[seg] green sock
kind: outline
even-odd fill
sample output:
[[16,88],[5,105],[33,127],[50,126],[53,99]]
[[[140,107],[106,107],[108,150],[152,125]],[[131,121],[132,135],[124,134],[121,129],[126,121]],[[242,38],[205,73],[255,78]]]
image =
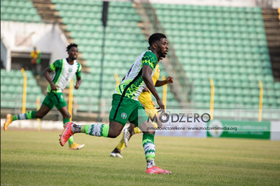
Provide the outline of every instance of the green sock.
[[81,128],[81,132],[83,131],[87,134],[94,136],[98,136],[98,137],[102,136],[104,137],[108,137],[109,130],[109,126],[104,124],[94,124],[90,125],[85,125],[82,127]]
[[155,156],[155,152],[154,135],[152,134],[144,133],[143,135],[142,142],[145,153],[145,155],[147,162],[150,161],[154,161]]
[[73,144],[74,143],[73,134],[68,140],[69,146]]
[[[69,146],[73,144],[74,142],[73,136],[71,136],[68,140]],[[64,127],[66,123],[69,122],[70,122],[70,118],[63,118],[63,125]]]
[[18,120],[34,119],[36,118],[36,111],[29,111],[29,112],[17,115],[14,115],[13,117],[13,121]]
[[[81,133],[87,133],[85,131],[87,130],[88,131],[89,125],[81,125]],[[87,129],[85,128],[87,127]]]
[[64,127],[66,123],[69,122],[70,122],[70,118],[63,118],[63,125]]

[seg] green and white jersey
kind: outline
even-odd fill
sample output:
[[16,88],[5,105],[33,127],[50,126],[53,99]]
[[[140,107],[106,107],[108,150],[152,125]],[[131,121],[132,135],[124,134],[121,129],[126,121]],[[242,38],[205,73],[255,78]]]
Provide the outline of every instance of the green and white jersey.
[[143,52],[136,60],[127,73],[124,79],[120,84],[115,90],[113,94],[118,94],[134,100],[138,100],[138,98],[141,93],[146,86],[143,80],[142,75],[142,69],[144,65],[148,65],[152,68],[153,72],[151,76],[152,77],[155,72],[156,67],[157,63],[157,57],[152,51],[148,50],[148,51]]
[[[77,74],[78,77],[81,77],[81,71],[82,67],[75,59],[74,62],[72,65],[68,63],[66,59],[58,59],[60,60],[56,60],[54,63],[49,66],[50,69],[55,72],[52,82],[59,87],[59,89],[53,92],[62,92],[63,90],[71,80],[74,75]],[[47,92],[51,92],[51,87],[52,86],[48,85],[47,90]]]

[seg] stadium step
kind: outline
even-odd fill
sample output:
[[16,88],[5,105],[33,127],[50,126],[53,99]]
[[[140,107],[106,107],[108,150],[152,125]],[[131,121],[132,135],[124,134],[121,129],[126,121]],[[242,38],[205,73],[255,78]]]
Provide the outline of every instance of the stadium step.
[[[164,68],[160,69],[165,73],[168,74],[172,74],[173,78],[176,79],[180,79],[180,81],[176,81],[169,85],[171,87],[169,93],[175,94],[174,95],[174,100],[176,100],[181,108],[186,107],[186,105],[189,105],[189,96],[191,87],[182,65],[178,60],[178,58],[175,53],[175,49],[170,40],[168,38],[169,42],[169,52],[167,56],[164,60],[163,63],[161,63]],[[137,12],[141,17],[142,21],[142,23],[137,25],[142,29],[142,33],[144,33],[147,39],[154,32],[163,33],[166,35],[165,31],[162,26],[161,22],[158,20],[156,11],[149,2],[144,5],[141,3],[134,3],[134,7],[136,8]],[[184,94],[181,93],[184,92]]]
[[264,9],[263,8],[262,13],[264,24],[266,35],[267,43],[269,50],[270,57],[274,80],[280,82],[280,53],[279,55],[280,47],[280,7],[277,11],[277,9]]
[[[74,43],[75,40],[70,36],[70,31],[66,29],[68,28],[66,26],[63,22],[63,18],[59,16],[59,12],[56,8],[55,4],[50,0],[32,0],[34,6],[38,11],[38,12],[41,16],[43,21],[46,23],[53,23],[58,24],[61,29],[64,33],[69,43]],[[83,72],[88,73],[90,72],[90,68],[86,66],[86,60],[82,58],[82,53],[80,53],[80,55],[77,60],[83,66],[82,71]]]
[[59,18],[58,14],[55,9],[55,5],[50,1],[52,0],[32,0],[34,6],[38,11],[38,12],[41,16],[43,21],[46,23],[55,23],[59,22]]

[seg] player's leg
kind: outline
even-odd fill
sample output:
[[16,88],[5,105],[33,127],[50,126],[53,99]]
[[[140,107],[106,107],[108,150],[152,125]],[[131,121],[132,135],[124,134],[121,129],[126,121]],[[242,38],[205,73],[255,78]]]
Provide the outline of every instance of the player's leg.
[[68,122],[70,122],[71,115],[70,114],[68,111],[66,106],[61,108],[60,107],[59,111],[62,115],[63,119],[63,126]]
[[[155,133],[153,128],[153,124],[149,121],[144,121],[139,127],[143,132],[142,144],[144,149],[147,166],[146,173],[149,174],[171,174],[171,172],[160,168],[156,166],[155,161],[155,146],[154,139]],[[153,130],[150,130],[151,129]]]
[[137,127],[133,124],[131,124],[128,128],[124,129],[124,133],[123,135],[125,147],[128,147],[128,142],[135,133],[136,130],[137,134],[139,130],[141,134],[143,132]]
[[16,115],[7,114],[6,117],[6,119],[4,125],[4,130],[6,131],[8,127],[13,121],[20,120],[25,120],[39,118],[41,119],[52,109],[45,105],[44,106],[44,101],[43,103],[38,111],[31,111],[24,113]]
[[[54,94],[53,99],[53,103],[54,101],[55,105],[59,111],[62,115],[63,119],[63,127],[64,127],[66,123],[70,122],[71,115],[70,114],[67,109],[67,104],[64,98],[64,97],[63,93],[52,93]],[[79,150],[81,149],[86,145],[82,144],[78,144],[74,142],[73,136],[72,136],[68,139],[69,149],[70,150]]]
[[[153,125],[156,130],[158,127],[157,122],[156,124],[157,117],[155,120],[154,118],[157,114],[157,110],[155,109],[154,104],[151,98],[152,97],[146,97],[146,99],[144,99],[142,98],[140,102],[144,105],[146,114],[149,117],[147,118],[152,118],[150,119],[156,122],[152,122]],[[142,133],[142,131],[137,127],[132,128],[132,125],[130,125],[127,130],[126,128],[124,131],[124,142],[126,147],[128,147],[128,142],[132,136],[133,135],[138,133]]]
[[[124,133],[123,136],[116,147],[110,154],[110,156],[115,157],[120,157],[122,158],[121,152],[123,149],[123,148],[128,146],[128,142],[132,136],[133,135],[138,133],[142,133],[142,131],[137,127],[134,126],[136,125],[130,125],[128,128],[124,129]],[[152,117],[152,118],[157,115],[157,111],[154,107],[154,104],[150,95],[149,97],[146,96],[141,96],[140,94],[139,99],[139,101],[144,105],[146,113],[149,118]],[[153,122],[153,123],[155,130],[158,126],[157,123]],[[158,119],[157,117],[156,121]]]
[[146,173],[151,174],[169,174],[172,172],[162,169],[161,169],[155,165],[155,146],[154,141],[155,129],[151,121],[149,121],[144,109],[139,108],[141,109],[138,109],[138,118],[131,122],[135,123],[135,125],[139,127],[139,128],[143,133],[142,144],[144,149],[146,161],[147,161],[147,168]]
[[[146,158],[147,164],[147,168],[146,172],[150,174],[167,174],[171,173],[171,172],[161,169],[158,166],[157,168],[154,161],[155,155],[155,146],[154,141],[155,129],[152,124],[151,121],[149,121],[145,111],[140,102],[136,102],[133,106],[133,108],[129,108],[129,110],[133,112],[132,113],[128,115],[128,120],[132,123],[139,127],[140,130],[143,131],[143,137],[142,142]],[[121,116],[126,116],[125,114],[121,114]]]
[[129,140],[132,136],[133,135],[135,134],[135,128],[136,130],[136,131],[140,131],[141,134],[142,132],[137,126],[136,128],[134,124],[130,124],[128,128],[125,128],[121,139],[115,148],[110,154],[111,157],[118,157],[123,158],[121,154],[121,152],[125,146],[124,138],[128,139]]
[[[131,138],[134,134],[142,133],[142,132],[139,128],[134,126],[135,127],[131,127],[134,125],[130,125],[128,128],[124,129],[124,133],[123,138],[122,140],[124,144],[120,144],[119,142],[119,145],[124,148],[125,147],[123,146],[128,147],[128,143]],[[159,116],[157,114],[157,110],[155,109],[152,110],[146,110],[146,114],[149,116],[151,116],[155,117],[152,122],[152,124],[155,130],[156,129],[157,129],[159,125],[157,124],[160,123]]]
[[[127,128],[124,129],[123,135],[121,139],[115,148],[110,154],[110,156],[115,157],[121,157],[122,159],[121,151],[122,151],[124,147],[128,147],[128,142],[133,135],[138,133],[142,133],[142,132],[137,126],[136,128],[134,124],[132,125],[131,125]],[[146,106],[149,110],[149,108],[153,108],[153,106],[149,100],[147,102],[147,98],[145,96],[145,98],[140,95],[139,99],[142,104],[143,104],[146,109]]]
[[113,95],[112,106],[109,117],[110,123],[110,125],[101,124],[83,125],[78,125],[74,124],[71,122],[67,123],[60,137],[60,144],[63,146],[70,136],[68,135],[72,135],[75,133],[85,133],[89,135],[96,136],[101,136],[105,137],[114,138],[118,136],[121,132],[135,106],[135,102],[131,101],[132,100],[124,97],[122,99],[120,95]]
[[[64,127],[66,123],[70,122],[71,115],[69,113],[66,106],[59,109],[59,110],[62,115],[63,119],[63,127]],[[82,144],[78,144],[74,142],[74,139],[72,135],[68,140],[69,150],[79,150],[81,149],[86,145]]]
[[96,136],[101,137],[101,136],[111,138],[116,138],[121,132],[124,126],[124,125],[119,123],[115,121],[110,121],[110,122],[109,126],[104,124],[100,124],[82,125],[78,125],[71,122],[66,123],[65,127],[61,135],[60,136],[60,142],[61,146],[64,146],[67,141],[70,137],[76,133],[84,133],[92,136]]

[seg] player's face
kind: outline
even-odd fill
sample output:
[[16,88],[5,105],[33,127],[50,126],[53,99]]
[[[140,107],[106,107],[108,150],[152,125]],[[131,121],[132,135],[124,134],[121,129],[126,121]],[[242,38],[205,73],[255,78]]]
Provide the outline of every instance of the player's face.
[[68,52],[70,58],[71,58],[75,60],[77,59],[78,55],[78,51],[77,47],[72,47]]
[[168,43],[166,38],[161,38],[161,39],[158,43],[158,54],[159,54],[161,58],[165,58],[168,52]]

